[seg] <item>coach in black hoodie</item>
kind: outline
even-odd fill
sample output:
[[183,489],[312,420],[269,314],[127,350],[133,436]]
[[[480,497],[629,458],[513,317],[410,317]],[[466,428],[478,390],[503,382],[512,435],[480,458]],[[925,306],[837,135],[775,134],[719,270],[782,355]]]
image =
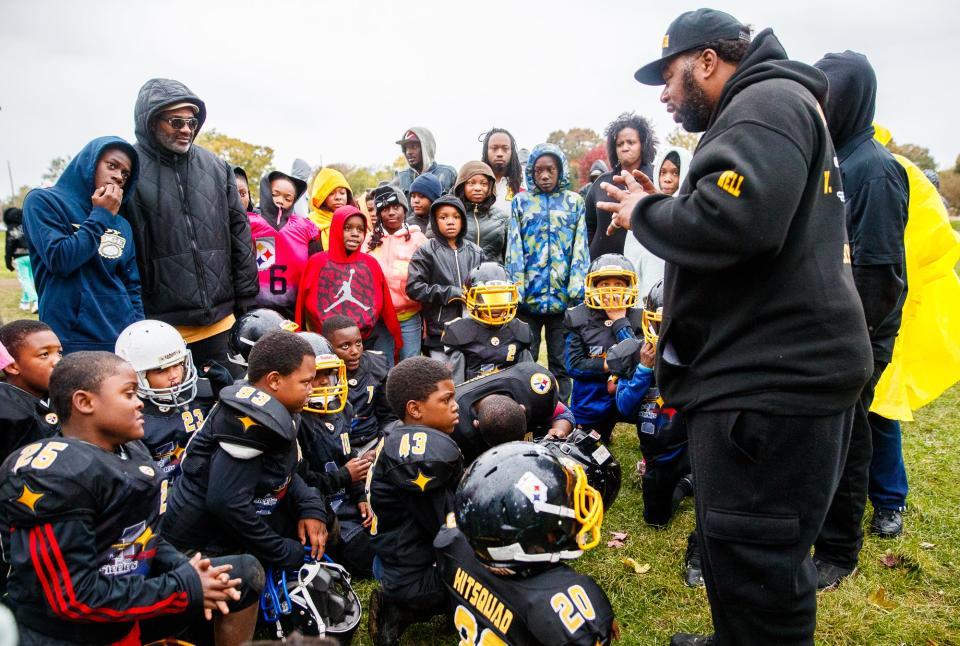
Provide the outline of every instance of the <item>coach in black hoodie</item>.
[[816,571],[809,554],[832,498],[849,440],[853,406],[872,369],[868,334],[852,277],[834,149],[819,104],[828,89],[824,75],[813,67],[790,60],[771,30],[763,30],[750,42],[749,29],[727,14],[705,9],[684,13],[671,24],[663,41],[662,57],[635,73],[639,82],[665,86],[660,99],[687,131],[705,131],[691,162],[687,178],[677,198],[657,194],[647,178],[624,178],[629,193],[608,184],[615,226],[630,227],[644,247],[665,260],[664,301],[656,374],[664,399],[682,411],[687,421],[704,576],[715,630],[714,637],[675,634],[673,644],[813,644],[816,616]]
[[[877,381],[892,357],[894,343],[901,321],[901,311],[906,295],[904,232],[907,220],[909,187],[905,169],[884,146],[874,139],[873,121],[875,112],[877,81],[871,65],[862,54],[847,51],[839,54],[828,54],[814,65],[828,77],[829,88],[824,108],[828,125],[839,159],[845,198],[847,228],[851,244],[853,276],[869,329],[873,356],[873,375],[861,392],[856,408],[850,445],[841,479],[822,530],[816,542],[814,560],[818,570],[818,587],[834,586],[855,569],[863,539],[862,518],[866,504],[869,468],[874,451],[884,456],[896,451],[896,460],[902,463],[899,454],[900,438],[881,429],[873,433],[868,415]],[[900,531],[900,510],[875,510],[875,521],[890,517],[898,535]]]

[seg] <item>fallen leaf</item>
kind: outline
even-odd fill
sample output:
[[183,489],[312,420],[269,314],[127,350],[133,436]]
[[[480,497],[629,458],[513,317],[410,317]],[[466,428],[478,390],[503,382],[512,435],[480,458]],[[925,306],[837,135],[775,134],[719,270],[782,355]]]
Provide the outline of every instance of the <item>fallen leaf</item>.
[[614,540],[625,541],[628,537],[628,532],[613,531],[611,533]]
[[900,558],[889,550],[885,554],[879,558],[880,562],[886,567],[890,568],[894,568],[900,565]]
[[641,575],[649,572],[651,568],[650,564],[645,563],[641,565],[637,563],[634,559],[630,558],[626,558],[621,561],[628,569],[633,570],[637,574]]
[[622,540],[614,539],[607,542],[607,547],[617,549],[622,548],[626,545]]
[[886,591],[883,586],[879,586],[876,590],[867,597],[868,602],[884,610],[892,610],[896,608],[898,604],[886,598]]
[[928,542],[921,542],[920,544],[919,542],[919,548],[927,550],[933,549],[937,546],[936,545]]
[[926,642],[927,646],[939,646],[939,643],[933,640],[934,639],[927,638]]

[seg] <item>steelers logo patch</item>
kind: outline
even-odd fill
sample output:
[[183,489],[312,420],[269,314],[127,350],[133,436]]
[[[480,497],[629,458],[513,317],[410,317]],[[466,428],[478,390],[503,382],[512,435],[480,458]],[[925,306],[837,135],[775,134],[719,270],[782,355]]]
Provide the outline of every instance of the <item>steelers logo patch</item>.
[[538,372],[533,375],[530,379],[530,385],[533,392],[543,395],[549,392],[552,386],[552,382],[548,375]]
[[149,477],[153,477],[155,472],[151,467],[142,464],[139,468],[140,472]]
[[490,341],[491,345],[495,347],[500,345],[500,339],[495,336],[490,339]]
[[57,414],[51,412],[45,416],[45,420],[48,424],[53,425],[57,424],[59,420]]
[[358,379],[349,379],[348,382],[349,386],[357,386],[358,381],[356,380]]

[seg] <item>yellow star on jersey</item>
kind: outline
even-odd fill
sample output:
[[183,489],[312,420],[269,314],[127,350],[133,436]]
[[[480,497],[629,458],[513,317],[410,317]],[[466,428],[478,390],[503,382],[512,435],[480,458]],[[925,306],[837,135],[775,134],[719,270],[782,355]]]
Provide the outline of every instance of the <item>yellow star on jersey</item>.
[[23,485],[22,491],[20,496],[16,501],[29,508],[32,512],[36,513],[36,505],[39,500],[45,494],[33,492],[27,485]]
[[425,476],[419,469],[417,478],[410,481],[419,487],[421,491],[425,491],[426,485],[434,478]]
[[237,418],[243,426],[243,431],[246,432],[251,427],[256,425],[256,423],[253,419],[248,416]]

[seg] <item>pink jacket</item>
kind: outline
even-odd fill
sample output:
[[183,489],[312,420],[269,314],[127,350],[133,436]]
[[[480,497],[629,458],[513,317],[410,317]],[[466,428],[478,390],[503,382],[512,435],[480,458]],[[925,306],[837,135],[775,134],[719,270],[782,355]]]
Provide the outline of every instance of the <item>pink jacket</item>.
[[398,319],[405,320],[421,309],[421,304],[407,297],[406,288],[409,262],[415,251],[422,245],[427,242],[427,238],[418,225],[410,225],[406,228],[402,228],[392,234],[384,233],[380,244],[375,250],[369,250],[369,236],[363,247],[368,253],[376,258],[384,273]]

